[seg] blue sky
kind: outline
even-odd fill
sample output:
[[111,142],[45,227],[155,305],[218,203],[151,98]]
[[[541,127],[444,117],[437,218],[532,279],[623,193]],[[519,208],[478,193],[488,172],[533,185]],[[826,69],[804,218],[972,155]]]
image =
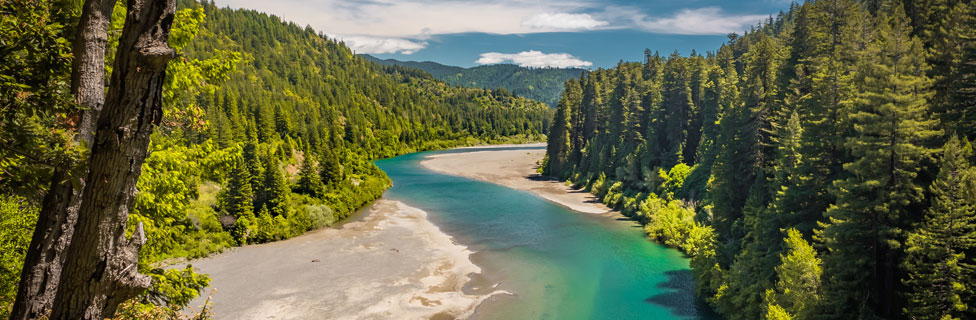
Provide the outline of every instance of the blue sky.
[[668,55],[675,50],[686,55],[693,49],[703,52],[715,50],[727,39],[726,34],[746,30],[752,25],[789,7],[790,0],[759,0],[725,1],[712,0],[646,1],[624,0],[597,1],[589,0],[555,1],[537,0],[279,0],[215,0],[219,6],[254,9],[274,14],[302,25],[308,25],[332,37],[342,39],[358,53],[367,53],[378,57],[420,61],[433,61],[449,65],[469,67],[483,64],[512,63],[530,67],[579,67],[592,69],[612,66],[621,60],[640,61],[645,47]]

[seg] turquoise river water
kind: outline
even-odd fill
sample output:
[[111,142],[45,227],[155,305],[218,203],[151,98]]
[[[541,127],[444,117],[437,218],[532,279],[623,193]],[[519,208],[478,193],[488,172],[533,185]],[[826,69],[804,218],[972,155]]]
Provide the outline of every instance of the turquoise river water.
[[[716,319],[705,305],[693,297],[694,282],[688,264],[689,260],[681,253],[649,241],[635,222],[624,219],[576,212],[552,203],[531,193],[465,178],[436,173],[421,166],[419,162],[431,152],[404,155],[375,162],[393,179],[394,186],[383,196],[427,211],[432,222],[474,252],[471,259],[484,270],[465,289],[470,292],[483,291],[498,283],[497,289],[509,291],[514,295],[496,295],[480,307],[474,316],[480,319]],[[461,152],[450,150],[438,153]]]

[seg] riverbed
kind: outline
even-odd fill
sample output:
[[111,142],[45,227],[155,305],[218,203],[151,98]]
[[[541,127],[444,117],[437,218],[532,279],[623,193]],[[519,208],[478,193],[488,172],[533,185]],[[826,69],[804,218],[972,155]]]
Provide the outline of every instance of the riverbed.
[[[556,190],[563,186],[531,175],[533,166],[544,152],[541,145],[496,148],[470,148],[411,154],[375,162],[395,183],[376,204],[362,212],[340,228],[324,229],[282,242],[246,247],[193,263],[202,272],[211,274],[215,288],[214,307],[218,319],[439,319],[452,318],[495,319],[694,319],[713,318],[707,307],[693,297],[694,282],[685,255],[647,240],[638,224],[617,214],[608,213],[586,193],[563,198]],[[454,169],[456,176],[440,165],[435,172],[420,163],[431,158],[445,157],[465,168],[481,167],[508,181],[494,180],[482,171]],[[572,210],[579,200],[586,202],[580,211]],[[483,172],[481,179],[471,173]]]

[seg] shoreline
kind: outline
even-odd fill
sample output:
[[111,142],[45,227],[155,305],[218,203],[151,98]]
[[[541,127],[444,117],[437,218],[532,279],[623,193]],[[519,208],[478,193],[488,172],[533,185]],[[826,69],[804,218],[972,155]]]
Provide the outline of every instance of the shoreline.
[[188,306],[199,310],[211,288],[218,289],[211,300],[216,319],[280,319],[303,318],[360,319],[405,318],[463,318],[471,316],[483,301],[494,295],[507,293],[500,290],[476,293],[465,292],[464,287],[473,281],[471,275],[481,273],[481,268],[473,263],[470,257],[473,252],[458,244],[427,219],[427,213],[399,202],[381,198],[374,203],[360,220],[347,223],[338,228],[319,229],[288,240],[242,247],[235,250],[190,262],[198,272],[211,274],[210,288]]
[[[475,151],[463,151],[470,148],[455,148],[463,152],[437,154],[429,156],[420,162],[423,167],[439,173],[464,177],[500,185],[514,189],[528,191],[547,200],[575,211],[592,214],[611,215],[614,211],[601,203],[597,197],[583,190],[575,190],[560,181],[542,176],[535,171],[545,154],[545,149],[538,149]],[[515,147],[527,147],[542,146],[546,144],[524,144],[520,145],[507,145],[483,147],[475,147],[479,149],[495,149]]]

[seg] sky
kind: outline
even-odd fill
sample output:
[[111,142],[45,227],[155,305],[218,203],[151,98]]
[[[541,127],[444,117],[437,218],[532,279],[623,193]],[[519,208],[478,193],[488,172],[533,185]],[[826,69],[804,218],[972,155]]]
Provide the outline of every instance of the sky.
[[612,67],[619,61],[641,61],[645,48],[666,55],[676,51],[687,56],[693,49],[699,52],[714,51],[727,40],[727,33],[739,33],[789,7],[791,0],[571,0],[567,1],[527,0],[215,0],[218,6],[253,9],[272,14],[301,25],[309,25],[328,36],[342,40],[357,53],[408,61],[432,61],[448,65],[467,67],[489,64],[510,63],[528,67],[573,67],[591,69]]

